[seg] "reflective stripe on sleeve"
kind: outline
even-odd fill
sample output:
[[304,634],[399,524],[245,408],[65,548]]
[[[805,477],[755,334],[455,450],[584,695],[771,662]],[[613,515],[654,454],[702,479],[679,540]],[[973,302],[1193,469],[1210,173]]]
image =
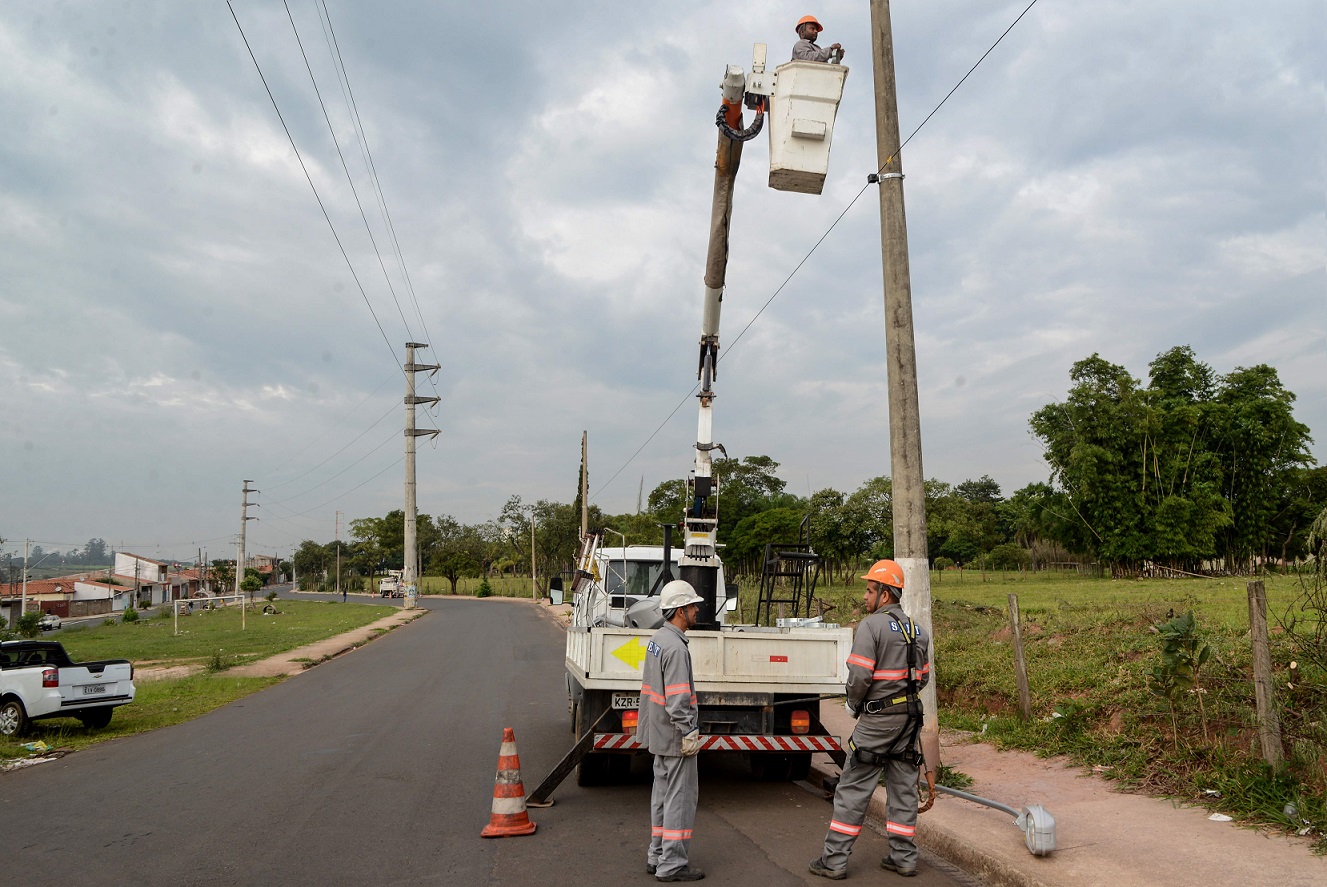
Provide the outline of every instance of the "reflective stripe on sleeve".
[[680,683],[682,684],[667,685],[664,689],[664,695],[667,696],[686,694],[690,695],[693,689],[689,683]]
[[875,665],[875,661],[859,654],[853,654],[848,657],[846,661],[848,665],[855,665],[868,670],[874,669]]

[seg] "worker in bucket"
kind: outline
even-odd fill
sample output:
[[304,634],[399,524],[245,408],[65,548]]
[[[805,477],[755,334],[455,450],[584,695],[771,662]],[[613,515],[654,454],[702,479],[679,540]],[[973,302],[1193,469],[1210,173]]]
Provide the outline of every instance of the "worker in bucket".
[[839,43],[823,48],[817,45],[816,38],[823,29],[815,17],[809,15],[801,18],[797,24],[796,29],[799,39],[793,47],[792,60],[799,61],[827,62],[843,58],[844,53]]
[[649,641],[643,668],[638,730],[653,757],[654,781],[651,796],[651,834],[646,868],[660,883],[703,880],[704,872],[689,866],[689,850],[698,797],[697,757],[700,747],[698,709],[689,648],[685,633],[696,624],[702,599],[688,582],[674,579],[661,589],[660,606],[666,620]]
[[[928,634],[903,612],[900,603],[904,579],[902,568],[894,560],[880,560],[865,575],[864,607],[867,615],[858,626],[847,662],[846,705],[858,722],[849,742],[849,751],[834,797],[833,813],[821,855],[809,864],[810,873],[834,880],[845,879],[852,846],[861,830],[874,789],[883,770],[887,794],[886,831],[891,853],[880,861],[883,868],[905,877],[916,876],[918,853],[914,838],[918,807],[918,779],[922,758],[918,742],[922,726],[921,690],[929,678]],[[928,772],[926,777],[934,797],[934,775]]]

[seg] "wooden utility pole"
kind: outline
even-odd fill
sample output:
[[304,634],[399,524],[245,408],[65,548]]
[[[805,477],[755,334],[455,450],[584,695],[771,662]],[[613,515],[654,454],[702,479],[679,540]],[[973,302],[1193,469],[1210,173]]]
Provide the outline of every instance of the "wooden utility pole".
[[[889,0],[871,0],[871,13],[881,229],[884,289],[886,362],[888,377],[889,429],[895,557],[905,573],[904,610],[930,634],[932,625],[921,441],[907,237],[890,8]],[[938,767],[938,728],[934,647],[932,643],[931,678],[922,693],[925,718],[922,740],[929,762]]]
[[588,431],[583,430],[582,441],[582,460],[580,484],[581,488],[581,514],[580,537],[582,541],[587,537],[588,529]]
[[1266,594],[1263,580],[1246,583],[1249,607],[1255,695],[1260,743],[1264,760],[1275,769],[1282,762],[1282,744],[1280,727],[1273,694],[1273,675],[1266,618]]
[[1019,705],[1023,720],[1031,720],[1030,689],[1027,674],[1025,652],[1021,632],[1021,620],[1017,595],[1010,593],[1008,599],[1014,657],[1016,682],[1019,698]]

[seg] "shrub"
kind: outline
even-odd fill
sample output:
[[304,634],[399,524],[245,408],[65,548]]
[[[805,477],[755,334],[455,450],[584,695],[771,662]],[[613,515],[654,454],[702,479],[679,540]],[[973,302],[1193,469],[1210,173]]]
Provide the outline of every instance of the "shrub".
[[955,564],[954,560],[948,557],[941,556],[934,558],[934,568],[937,570],[944,570],[953,567]]
[[479,586],[476,592],[476,597],[482,598],[491,596],[493,592],[487,576],[483,577]]
[[136,608],[131,606],[125,608],[122,615],[122,622],[129,623],[135,622],[140,618]]
[[17,619],[16,630],[18,635],[23,638],[36,638],[40,633],[40,627],[39,622],[41,618],[41,613],[25,613]]

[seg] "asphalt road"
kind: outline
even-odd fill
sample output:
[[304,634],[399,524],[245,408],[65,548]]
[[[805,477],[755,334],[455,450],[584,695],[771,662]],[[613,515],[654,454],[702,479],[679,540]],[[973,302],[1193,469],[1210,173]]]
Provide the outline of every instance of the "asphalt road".
[[[106,743],[53,762],[0,775],[0,866],[5,883],[19,885],[394,885],[592,885],[654,883],[643,870],[648,827],[648,767],[637,767],[634,782],[613,788],[581,789],[570,778],[555,794],[555,807],[530,811],[539,831],[530,837],[484,840],[478,834],[489,818],[495,769],[504,726],[515,728],[525,787],[531,791],[571,745],[562,662],[563,634],[547,614],[525,601],[425,600],[431,613],[350,654],[186,724]],[[705,762],[692,860],[715,882],[762,887],[825,882],[806,873],[828,823],[829,804],[797,785],[755,782],[739,758]],[[859,839],[852,875],[887,883],[896,877],[877,868],[886,842],[872,832]],[[927,858],[914,885],[976,884]]]

